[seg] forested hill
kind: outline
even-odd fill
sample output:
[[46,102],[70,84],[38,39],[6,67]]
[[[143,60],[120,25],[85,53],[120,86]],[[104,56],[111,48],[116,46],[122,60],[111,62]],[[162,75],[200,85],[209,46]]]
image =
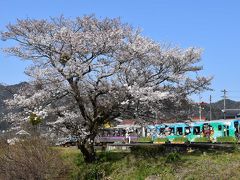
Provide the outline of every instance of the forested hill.
[[6,112],[6,106],[4,104],[4,100],[14,97],[12,96],[17,93],[20,88],[28,84],[25,82],[23,82],[15,85],[9,85],[5,86],[0,84],[0,112],[1,114],[5,112]]
[[2,130],[6,128],[7,124],[5,122],[1,122],[1,120],[4,114],[8,113],[8,110],[5,104],[4,105],[4,100],[14,97],[12,96],[17,93],[20,88],[27,85],[27,83],[25,82],[20,83],[15,85],[1,85],[0,83],[0,130]]
[[[240,109],[240,103],[239,101],[235,101],[228,99],[226,99],[226,109],[236,109],[234,110],[226,111],[226,118],[235,118],[236,115],[240,113],[240,110],[236,110],[239,109]],[[225,116],[224,115],[222,111],[224,108],[224,101],[222,100],[220,100],[212,104],[212,119],[221,119]],[[210,119],[210,104],[206,103],[203,103],[202,106],[202,116],[208,118],[206,119]],[[196,116],[199,116],[199,106],[197,105],[196,107],[196,104],[194,110],[193,114]]]
[[[230,99],[226,99],[226,109],[240,109],[240,102],[231,100]],[[223,104],[224,104],[223,100],[220,100],[220,101],[213,103],[213,106],[220,109],[223,109]]]

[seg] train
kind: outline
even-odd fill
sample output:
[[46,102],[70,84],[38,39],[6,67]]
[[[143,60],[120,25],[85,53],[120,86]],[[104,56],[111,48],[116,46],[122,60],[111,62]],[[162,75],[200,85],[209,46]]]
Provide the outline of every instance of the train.
[[220,120],[202,121],[186,122],[167,123],[157,124],[149,124],[145,126],[139,126],[137,125],[125,127],[118,127],[106,128],[101,130],[99,135],[96,139],[97,143],[153,143],[161,144],[168,143],[174,143],[178,144],[185,143],[228,143],[239,142],[240,138],[240,119],[228,119],[226,120],[222,119]]
[[202,142],[221,143],[234,142],[238,142],[240,137],[240,119],[231,119],[227,120],[220,120],[204,121],[200,121],[184,123],[177,123],[155,124],[157,125],[147,127],[148,131],[148,136],[150,136],[153,142],[158,143],[167,143],[165,142],[174,143],[187,143]]

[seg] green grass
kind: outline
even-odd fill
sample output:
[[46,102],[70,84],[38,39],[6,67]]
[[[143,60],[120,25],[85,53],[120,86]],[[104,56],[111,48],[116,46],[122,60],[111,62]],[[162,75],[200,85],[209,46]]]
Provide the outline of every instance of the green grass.
[[174,138],[172,142],[175,143],[184,143],[188,142],[188,139],[185,137],[178,137]]
[[210,142],[209,138],[205,137],[199,137],[195,138],[193,142]]
[[164,143],[168,142],[168,139],[166,138],[158,138],[154,140],[154,143]]
[[137,142],[142,143],[149,143],[153,142],[151,137],[142,137],[138,139]]
[[220,143],[236,143],[237,142],[236,138],[232,137],[217,137],[217,142]]
[[134,180],[136,179],[143,180],[147,178],[158,179],[239,179],[240,175],[240,152],[238,151],[229,152],[221,151],[209,151],[203,152],[197,151],[190,153],[182,153],[172,152],[167,154],[159,153],[152,156],[148,154],[142,156],[141,153],[145,153],[149,150],[152,151],[152,149],[146,149],[146,147],[141,151],[135,151],[135,153],[117,152],[103,152],[105,153],[98,152],[99,162],[92,164],[85,164],[81,155],[77,149],[62,148],[62,158],[71,168],[69,179],[113,179],[120,180],[124,179],[129,180]]

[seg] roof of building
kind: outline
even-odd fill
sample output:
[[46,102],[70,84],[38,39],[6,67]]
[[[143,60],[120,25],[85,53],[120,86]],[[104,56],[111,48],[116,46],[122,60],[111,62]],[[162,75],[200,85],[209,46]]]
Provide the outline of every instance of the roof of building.
[[17,135],[31,135],[29,133],[24,130],[20,130],[20,131],[15,134]]

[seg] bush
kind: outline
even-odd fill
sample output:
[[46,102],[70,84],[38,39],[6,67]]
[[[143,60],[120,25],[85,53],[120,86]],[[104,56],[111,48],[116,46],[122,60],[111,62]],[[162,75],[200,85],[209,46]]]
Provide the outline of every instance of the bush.
[[105,171],[100,165],[96,163],[97,164],[95,164],[90,167],[85,175],[84,179],[93,180],[103,179],[105,176]]
[[199,137],[195,138],[193,142],[210,142],[209,138],[205,137]]
[[101,166],[101,163],[97,163],[87,164],[83,162],[77,166],[79,167],[74,171],[76,172],[72,172],[71,177],[71,179],[82,180],[87,180],[104,179],[106,176],[106,167]]
[[74,170],[71,175],[71,179],[84,180],[103,179],[104,179],[108,176],[115,170],[115,166],[118,165],[118,162],[123,160],[129,153],[123,152],[109,152],[105,151],[107,152],[97,152],[97,161],[93,163],[89,164],[86,164],[84,161],[82,154],[78,153],[80,154],[76,155],[75,160],[73,160],[74,164],[78,167],[76,168],[72,168],[76,170]]
[[142,137],[138,139],[137,142],[142,143],[152,143],[153,142],[151,137]]
[[157,146],[153,145],[149,146],[147,145],[145,146],[132,146],[131,149],[131,153],[135,155],[136,156],[152,157],[153,157],[165,154],[166,152],[166,148],[163,146]]
[[172,142],[175,143],[184,143],[188,142],[188,141],[187,137],[178,137],[174,138]]
[[237,141],[238,140],[234,137],[227,136],[225,137],[217,137],[217,142],[220,143],[236,143]]
[[158,138],[154,140],[154,143],[165,143],[169,141],[167,138]]
[[25,141],[21,141],[13,145],[8,145],[2,148],[0,159],[0,173],[6,180],[9,179],[49,179],[58,178],[64,173],[65,169],[62,162],[59,157],[57,151],[50,148],[48,144],[45,140],[37,138],[27,139]]
[[169,154],[168,155],[166,159],[166,163],[173,163],[181,160],[180,154],[176,152],[173,152]]

